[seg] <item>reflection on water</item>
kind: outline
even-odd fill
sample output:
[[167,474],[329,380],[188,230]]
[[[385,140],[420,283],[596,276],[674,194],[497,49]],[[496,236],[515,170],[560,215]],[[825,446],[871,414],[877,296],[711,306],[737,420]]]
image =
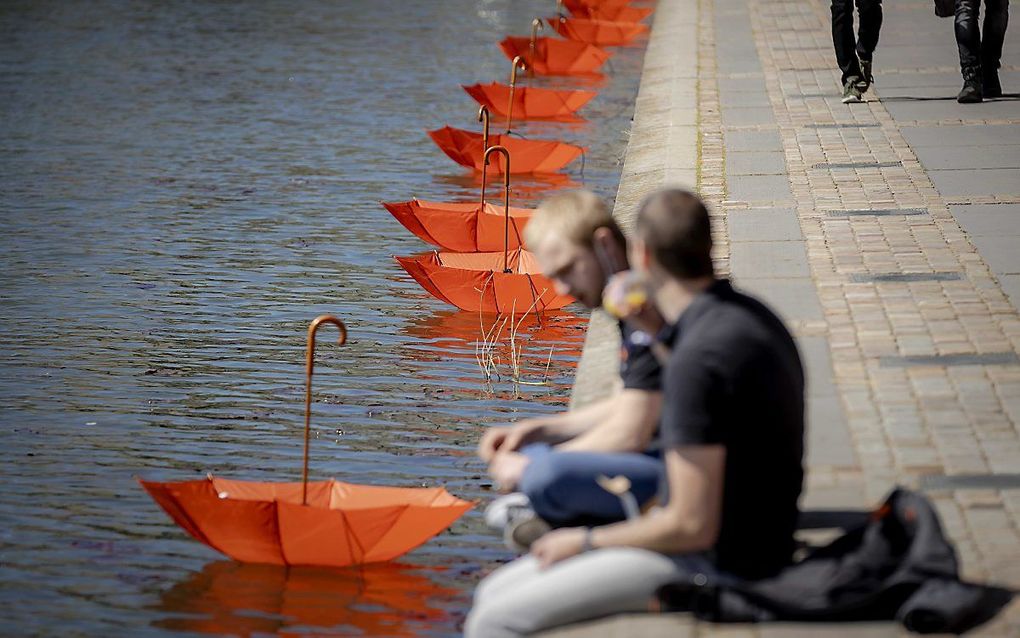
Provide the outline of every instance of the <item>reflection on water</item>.
[[177,583],[163,593],[155,609],[167,613],[151,624],[159,627],[181,631],[242,636],[273,634],[285,635],[324,634],[349,635],[353,633],[374,636],[414,636],[439,623],[449,622],[452,613],[442,607],[442,601],[450,599],[457,591],[436,585],[417,567],[395,563],[374,564],[347,569],[303,568],[215,561]]
[[[581,308],[519,328],[521,375],[508,372],[509,344],[501,341],[492,352],[499,374],[486,381],[475,355],[483,332],[471,332],[478,315],[454,312],[420,289],[390,257],[426,248],[377,203],[402,200],[476,201],[479,178],[457,166],[434,147],[424,131],[448,125],[473,129],[477,107],[458,85],[506,79],[510,67],[495,43],[508,33],[527,33],[531,18],[551,10],[547,0],[347,0],[198,2],[9,0],[0,8],[0,384],[0,634],[171,635],[186,603],[167,594],[221,557],[182,533],[135,484],[133,476],[169,481],[200,477],[208,470],[228,478],[284,481],[301,476],[304,340],[307,323],[319,313],[337,313],[348,325],[351,340],[342,348],[323,339],[317,354],[310,476],[384,485],[443,485],[463,499],[487,499],[490,486],[473,452],[481,427],[562,407],[584,334]],[[514,123],[514,131],[529,137],[559,137],[590,149],[563,177],[514,179],[513,206],[531,206],[552,190],[582,184],[611,199],[615,193],[641,62],[641,50],[619,49],[580,125]],[[507,556],[475,510],[407,559],[430,568],[406,586],[431,588],[441,614],[400,623],[403,632],[453,636],[482,569]],[[252,597],[316,600],[322,589],[292,589],[277,580],[252,578]],[[375,626],[370,610],[386,605],[354,593],[335,605],[351,625]],[[536,79],[534,86],[584,86],[568,78]]]

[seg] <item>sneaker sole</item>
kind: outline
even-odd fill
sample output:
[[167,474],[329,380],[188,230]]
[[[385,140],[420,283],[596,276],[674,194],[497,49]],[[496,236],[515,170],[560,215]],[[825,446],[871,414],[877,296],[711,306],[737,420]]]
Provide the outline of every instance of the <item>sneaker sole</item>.
[[859,97],[853,96],[843,97],[842,102],[844,104],[857,103],[861,103],[863,100]]

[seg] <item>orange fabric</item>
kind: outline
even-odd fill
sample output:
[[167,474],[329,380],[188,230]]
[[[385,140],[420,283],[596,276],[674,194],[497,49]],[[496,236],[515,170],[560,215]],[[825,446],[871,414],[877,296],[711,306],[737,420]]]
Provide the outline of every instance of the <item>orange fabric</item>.
[[575,300],[571,297],[557,294],[551,281],[540,274],[531,254],[523,250],[510,252],[508,263],[511,273],[503,273],[504,252],[468,253],[434,252],[412,257],[396,257],[397,260],[414,279],[436,298],[467,311],[522,314],[530,310],[536,312],[559,309]]
[[[560,170],[583,153],[587,149],[567,143],[553,140],[523,139],[515,136],[502,134],[489,134],[489,146],[503,145],[511,155],[511,174],[532,173],[553,173]],[[482,134],[447,126],[427,133],[446,155],[461,165],[481,171],[484,151]],[[503,174],[505,164],[502,155],[490,155],[490,162],[487,169],[491,174]]]
[[[513,119],[518,120],[540,119],[570,122],[584,121],[574,113],[597,95],[595,91],[571,90],[559,90],[531,87],[518,87],[514,89]],[[462,85],[463,89],[480,104],[486,106],[492,114],[506,118],[510,85],[493,82],[489,84]]]
[[[462,252],[496,251],[504,249],[504,237],[506,222],[503,208],[487,202],[483,210],[479,204],[435,202],[414,199],[407,202],[381,203],[403,226],[420,238],[427,242],[448,250]],[[530,209],[510,207],[509,249],[513,250],[523,245],[522,232],[534,211]]]
[[551,18],[546,21],[562,36],[571,40],[593,44],[599,46],[619,46],[628,44],[638,36],[648,31],[648,26],[639,22],[621,22],[593,19],[571,17],[573,18]]
[[531,61],[530,37],[509,36],[499,43],[504,54],[512,61],[516,56],[520,56],[534,73],[540,75],[578,75],[595,74],[605,61],[610,58],[611,54],[593,45],[581,42],[543,37],[536,38],[535,51],[535,59]]
[[650,15],[655,9],[618,5],[590,6],[579,0],[563,0],[563,4],[573,16],[577,17],[626,22],[638,22]]
[[[196,539],[236,560],[285,565],[341,566],[391,558],[410,551],[447,527],[474,505],[451,495],[441,488],[430,489],[363,486],[333,481],[308,482],[309,505],[301,505],[302,484],[237,481],[209,477],[203,480],[166,483],[139,481],[170,517]],[[388,556],[381,559],[368,556],[369,551],[385,539],[385,550],[374,554]],[[419,513],[408,519],[405,513],[408,509]]]
[[454,595],[454,591],[436,584],[421,569],[397,563],[374,563],[355,568],[290,567],[220,560],[208,563],[199,571],[160,594],[159,611],[168,615],[153,622],[154,626],[179,631],[239,636],[303,636],[324,633],[336,635],[338,628],[368,636],[418,636],[423,623],[450,617],[435,601]]

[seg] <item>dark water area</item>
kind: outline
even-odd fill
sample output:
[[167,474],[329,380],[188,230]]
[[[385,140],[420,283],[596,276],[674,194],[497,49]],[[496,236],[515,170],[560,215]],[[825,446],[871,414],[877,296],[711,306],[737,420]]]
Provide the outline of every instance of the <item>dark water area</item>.
[[[507,34],[526,34],[532,17],[553,14],[554,2],[527,0],[232,2],[28,2],[0,2],[0,589],[0,635],[338,634],[456,636],[475,583],[490,566],[511,556],[481,521],[480,509],[492,494],[473,447],[484,426],[563,409],[584,335],[587,314],[578,306],[520,326],[521,365],[515,375],[505,333],[493,353],[498,376],[486,380],[478,363],[482,326],[495,320],[445,306],[425,293],[391,258],[429,250],[379,206],[380,200],[474,201],[478,179],[442,155],[424,132],[447,124],[476,130],[476,105],[458,85],[506,79],[510,66],[495,43]],[[186,536],[138,487],[135,476],[167,481],[200,478],[207,472],[239,479],[290,481],[300,479],[305,329],[310,319],[332,312],[348,323],[350,343],[338,348],[331,326],[319,333],[310,476],[381,485],[436,486],[482,503],[436,539],[394,562],[338,570],[235,564]],[[514,128],[527,137],[560,137],[590,150],[561,177],[516,179],[513,204],[527,207],[557,188],[585,185],[611,200],[615,194],[643,55],[639,47],[615,49],[605,80],[535,79],[535,86],[595,86],[601,93],[583,112],[584,124],[520,124]]]

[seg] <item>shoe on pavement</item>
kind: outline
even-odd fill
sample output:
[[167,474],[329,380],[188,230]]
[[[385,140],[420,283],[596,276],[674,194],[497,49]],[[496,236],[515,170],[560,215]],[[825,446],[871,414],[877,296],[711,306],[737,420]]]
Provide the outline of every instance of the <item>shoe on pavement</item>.
[[843,90],[842,103],[846,104],[853,103],[858,103],[862,102],[862,95],[861,91],[857,86],[859,79],[857,76],[850,76],[847,80]]
[[1002,97],[1003,93],[997,70],[993,69],[989,70],[983,66],[982,89],[982,94],[984,98],[997,98]]
[[964,67],[963,70],[964,85],[957,97],[957,103],[979,103],[983,101],[983,89],[981,79],[981,71],[980,67]]
[[866,92],[874,82],[874,78],[872,72],[872,60],[859,59],[862,76],[857,81],[856,86],[862,94]]
[[486,524],[489,528],[500,531],[506,528],[514,516],[513,511],[524,509],[533,511],[529,499],[524,493],[515,492],[497,497],[487,507],[484,514]]

